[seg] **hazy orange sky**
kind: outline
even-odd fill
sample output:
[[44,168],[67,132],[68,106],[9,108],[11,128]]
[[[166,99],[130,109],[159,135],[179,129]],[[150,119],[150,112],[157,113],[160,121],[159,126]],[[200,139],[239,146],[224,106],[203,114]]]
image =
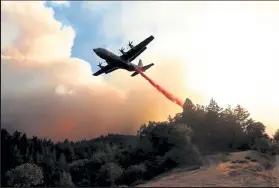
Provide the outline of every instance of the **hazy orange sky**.
[[[84,2],[84,11],[88,11],[88,16],[94,16],[95,9],[109,7],[106,17],[102,20],[101,24],[106,40],[112,40],[117,36],[122,35],[122,42],[118,45],[102,44],[115,51],[132,39],[135,44],[151,34],[155,35],[155,39],[141,57],[144,64],[151,63],[156,63],[146,74],[183,100],[187,97],[199,104],[207,104],[212,96],[222,106],[241,104],[246,108],[257,121],[262,121],[268,127],[267,131],[272,134],[279,124],[279,89],[278,84],[279,76],[278,71],[279,53],[279,2],[189,2],[118,2],[120,8],[111,8],[111,2],[93,2]],[[78,30],[69,24],[65,26],[59,21],[54,18],[54,10],[38,1],[29,2],[25,1],[19,2],[6,1],[1,3],[1,124],[10,128],[26,132],[30,135],[47,136],[57,140],[66,138],[75,139],[88,138],[107,133],[135,133],[140,125],[150,120],[166,120],[168,115],[181,112],[180,107],[170,102],[139,76],[131,78],[129,73],[122,71],[115,71],[109,76],[92,77],[92,73],[89,62],[82,59],[71,57],[75,37]],[[92,44],[92,48],[87,51],[94,56],[92,49],[98,44]],[[74,6],[68,2],[67,7]],[[160,12],[155,13],[160,7]]]

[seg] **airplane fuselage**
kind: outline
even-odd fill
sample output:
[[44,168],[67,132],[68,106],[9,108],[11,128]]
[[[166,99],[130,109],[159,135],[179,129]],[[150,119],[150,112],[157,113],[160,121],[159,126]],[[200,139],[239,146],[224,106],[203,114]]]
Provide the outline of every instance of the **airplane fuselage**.
[[154,65],[154,63],[150,63],[150,64],[144,66],[141,59],[138,60],[140,61],[136,64],[132,63],[139,55],[147,49],[147,45],[155,38],[152,35],[147,38],[138,44],[134,46],[130,41],[128,45],[131,48],[126,52],[125,53],[124,48],[119,49],[122,55],[119,56],[103,48],[97,48],[93,49],[94,53],[99,57],[106,61],[106,65],[104,66],[100,63],[97,65],[101,68],[93,74],[93,76],[97,76],[104,73],[107,74],[112,72],[118,69],[123,69],[134,73],[130,75],[133,77],[141,73],[140,71],[144,72],[148,69]]
[[136,69],[135,68],[139,67],[138,66],[128,61],[123,60],[120,56],[118,56],[111,52],[103,48],[95,48],[97,49],[93,49],[93,50],[96,54],[97,55],[101,58],[105,60],[109,65],[114,65],[118,67],[119,68],[124,69],[131,72],[132,71],[136,71]]

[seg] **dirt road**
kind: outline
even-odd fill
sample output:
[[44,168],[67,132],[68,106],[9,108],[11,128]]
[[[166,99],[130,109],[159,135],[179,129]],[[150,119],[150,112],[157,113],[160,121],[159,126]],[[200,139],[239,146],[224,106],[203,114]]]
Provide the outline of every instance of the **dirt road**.
[[279,170],[278,166],[276,167],[276,162],[275,157],[269,157],[260,153],[253,151],[247,151],[243,152],[237,152],[226,154],[222,154],[207,156],[204,159],[204,166],[199,169],[191,171],[186,171],[180,170],[180,172],[176,172],[157,178],[139,186],[140,187],[179,187],[192,186],[199,187],[206,186],[204,187],[211,186],[234,187],[244,187],[248,186],[267,187],[279,187]]

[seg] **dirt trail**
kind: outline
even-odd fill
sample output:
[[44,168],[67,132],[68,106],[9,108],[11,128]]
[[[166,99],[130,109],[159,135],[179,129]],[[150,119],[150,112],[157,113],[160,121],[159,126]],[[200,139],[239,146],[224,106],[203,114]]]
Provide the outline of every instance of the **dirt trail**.
[[246,151],[244,152],[236,152],[227,154],[223,154],[211,155],[204,157],[203,162],[204,166],[199,169],[194,170],[190,171],[186,171],[176,172],[157,178],[139,186],[140,187],[185,187],[190,186],[199,187],[206,186],[206,187],[210,186],[235,187],[244,187],[248,186],[267,187],[279,187],[279,169],[276,165],[276,157],[267,156],[263,154],[253,151]]

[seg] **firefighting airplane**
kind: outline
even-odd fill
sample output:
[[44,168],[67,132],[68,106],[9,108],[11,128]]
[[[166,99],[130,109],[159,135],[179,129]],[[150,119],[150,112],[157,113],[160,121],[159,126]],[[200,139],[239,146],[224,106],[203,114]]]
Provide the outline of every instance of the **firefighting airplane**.
[[141,53],[147,49],[147,45],[155,38],[151,35],[143,41],[134,47],[130,41],[128,45],[131,48],[126,53],[122,47],[119,51],[120,51],[122,55],[118,56],[107,50],[103,48],[96,48],[92,50],[101,58],[104,59],[107,65],[103,66],[100,62],[99,65],[100,69],[92,75],[97,76],[103,73],[107,74],[114,71],[118,69],[124,69],[131,72],[135,72],[130,76],[135,76],[139,74],[136,70],[138,69],[144,72],[144,71],[148,69],[155,64],[152,63],[145,66],[143,66],[141,58],[139,61],[138,65],[131,63],[134,59],[138,57]]

